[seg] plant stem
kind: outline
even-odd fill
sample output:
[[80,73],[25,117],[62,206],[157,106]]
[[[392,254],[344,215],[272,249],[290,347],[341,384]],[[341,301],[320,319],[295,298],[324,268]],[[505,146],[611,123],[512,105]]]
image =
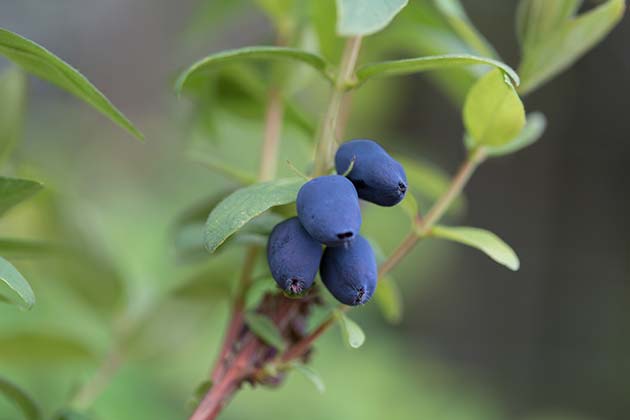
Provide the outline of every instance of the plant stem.
[[352,81],[361,45],[361,36],[352,37],[347,40],[341,61],[339,72],[331,96],[320,130],[315,159],[314,175],[318,176],[326,174],[331,167],[336,143],[336,136],[342,134],[338,126],[338,122],[344,101],[347,84]]
[[122,352],[115,345],[103,360],[93,376],[79,389],[70,402],[70,406],[79,411],[83,411],[89,408],[104,390],[123,362],[123,357]]
[[275,176],[277,168],[277,160],[278,152],[281,136],[282,123],[284,111],[282,98],[280,92],[276,87],[272,87],[269,91],[265,121],[265,128],[259,172],[259,179],[261,182],[272,180]]

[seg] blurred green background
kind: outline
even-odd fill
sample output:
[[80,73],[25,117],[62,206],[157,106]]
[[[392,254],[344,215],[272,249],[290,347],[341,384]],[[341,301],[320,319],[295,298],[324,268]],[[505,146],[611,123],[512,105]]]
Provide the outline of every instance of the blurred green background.
[[[0,25],[39,42],[80,70],[144,131],[147,141],[142,144],[67,94],[31,77],[24,137],[9,165],[9,172],[43,182],[45,190],[9,212],[0,222],[2,237],[30,238],[59,244],[54,253],[6,254],[32,283],[39,302],[29,313],[0,304],[0,373],[30,392],[48,414],[57,411],[94,372],[116,336],[130,334],[130,353],[91,410],[96,419],[177,419],[191,413],[188,401],[213,364],[227,317],[229,292],[240,271],[243,248],[234,246],[213,257],[176,254],[173,226],[184,211],[237,184],[203,164],[233,161],[255,176],[262,133],[262,105],[232,77],[242,71],[264,89],[267,69],[249,65],[220,72],[210,86],[212,102],[177,99],[171,86],[178,71],[208,53],[239,46],[274,43],[273,29],[263,14],[248,1],[140,0],[0,0]],[[541,142],[524,151],[483,165],[467,189],[465,205],[448,217],[495,231],[515,248],[522,262],[519,272],[511,273],[473,250],[438,241],[423,242],[393,274],[403,290],[404,320],[394,327],[383,320],[375,303],[351,312],[367,333],[367,343],[358,351],[346,348],[333,329],[318,343],[313,363],[327,385],[322,396],[304,378],[292,373],[280,389],[243,388],[221,418],[383,419],[482,420],[502,419],[531,420],[626,419],[630,410],[630,345],[627,332],[630,303],[627,281],[630,277],[629,173],[630,33],[626,18],[607,39],[570,70],[525,99],[527,110],[542,110],[550,122]],[[474,72],[389,79],[372,83],[356,94],[347,137],[376,138],[397,154],[428,162],[451,174],[466,153],[461,142],[462,125],[457,105],[474,77]],[[460,48],[439,31],[439,18],[416,16],[410,7],[384,33],[365,39],[362,59],[399,58]],[[303,117],[288,118],[282,137],[280,173],[291,174],[286,159],[305,169],[310,157],[309,132],[322,113],[327,89],[302,68],[304,74],[295,87]],[[471,19],[510,65],[519,63],[514,21],[516,0],[462,1]],[[388,253],[408,228],[404,212],[366,205],[364,229]],[[0,420],[20,418],[17,409],[0,397]],[[134,328],[148,317],[147,328]]]

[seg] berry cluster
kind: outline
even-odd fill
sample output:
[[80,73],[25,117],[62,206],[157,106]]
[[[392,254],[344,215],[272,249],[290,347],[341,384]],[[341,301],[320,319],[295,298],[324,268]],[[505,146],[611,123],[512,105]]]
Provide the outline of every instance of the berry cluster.
[[280,287],[289,295],[301,295],[312,286],[318,270],[325,286],[337,300],[346,305],[358,305],[366,303],[373,296],[377,280],[377,265],[373,251],[368,241],[359,234],[362,221],[359,198],[383,206],[394,206],[404,198],[407,188],[407,181],[403,167],[388,154],[380,145],[370,140],[352,140],[342,145],[335,155],[335,165],[338,175],[320,176],[304,184],[298,193],[296,202],[297,216],[284,221],[275,226],[269,238],[267,254],[271,274]]

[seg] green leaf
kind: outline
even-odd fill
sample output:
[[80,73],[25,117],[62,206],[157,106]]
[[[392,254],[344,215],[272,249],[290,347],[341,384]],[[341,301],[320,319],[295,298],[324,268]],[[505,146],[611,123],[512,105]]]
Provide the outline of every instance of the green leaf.
[[363,36],[372,34],[384,29],[407,4],[409,0],[337,0],[337,33],[342,36]]
[[377,77],[398,76],[439,69],[473,65],[487,65],[497,68],[510,77],[514,84],[518,85],[520,81],[518,74],[509,66],[501,62],[494,59],[465,54],[447,54],[445,55],[431,56],[414,58],[373,63],[364,65],[359,68],[356,73],[358,84],[362,83],[371,78]]
[[458,227],[434,226],[431,233],[433,236],[454,241],[476,248],[485,253],[496,262],[505,266],[514,271],[518,271],[520,263],[518,257],[512,248],[492,232],[483,229],[468,227]]
[[0,394],[2,394],[17,406],[27,420],[38,420],[42,419],[41,410],[32,398],[21,388],[5,379],[0,376]]
[[295,370],[299,372],[308,380],[313,384],[318,392],[322,394],[325,392],[325,385],[320,375],[313,369],[303,364],[299,363],[293,363],[292,366]]
[[215,207],[210,214],[206,223],[205,246],[212,253],[228,238],[255,217],[272,207],[291,203],[295,201],[298,191],[306,180],[299,178],[284,178],[239,189],[230,195]]
[[0,28],[0,53],[27,71],[42,79],[52,83],[76,96],[86,102],[114,122],[141,140],[143,135],[106,97],[79,72],[68,64],[41,46],[19,35],[5,29]]
[[414,223],[419,213],[419,207],[417,202],[413,194],[407,194],[403,200],[400,204],[400,207],[410,219],[412,223]]
[[258,307],[259,304],[263,297],[268,293],[276,293],[280,290],[272,277],[263,277],[256,280],[248,289],[245,298],[245,308],[248,310],[253,310]]
[[22,201],[24,201],[42,188],[41,184],[37,182],[29,180],[13,178],[9,178],[0,176],[0,215],[4,214],[9,209]]
[[519,26],[522,32],[522,59],[519,71],[523,79],[523,83],[519,90],[524,94],[530,92],[569,67],[583,55],[598,43],[616,26],[623,16],[625,9],[625,0],[609,0],[593,9],[578,16],[574,16],[580,2],[567,0],[551,2],[547,0],[529,0],[522,4],[519,11]]
[[516,20],[517,36],[521,45],[531,45],[544,39],[545,36],[556,29],[566,21],[575,15],[583,2],[583,0],[556,0],[552,1],[542,0],[521,0],[518,6]]
[[[497,147],[487,147],[485,148],[487,156],[497,157],[515,153],[535,143],[544,133],[546,126],[546,118],[541,112],[535,112],[534,113],[528,114],[525,126],[515,138],[505,145]],[[474,142],[470,137],[466,137],[466,142],[468,147],[474,147]]]
[[26,239],[0,238],[0,254],[14,258],[32,258],[46,256],[58,253],[63,249],[60,247],[46,242]]
[[374,297],[385,320],[392,324],[398,324],[402,321],[403,311],[402,293],[393,278],[387,276],[379,280]]
[[315,54],[302,50],[285,47],[263,46],[254,46],[220,52],[209,56],[196,62],[179,76],[176,82],[175,88],[178,95],[182,92],[191,78],[215,68],[216,66],[231,63],[238,61],[251,59],[274,60],[290,60],[300,62],[310,66],[321,74],[330,81],[334,81],[334,74],[331,69],[331,65],[323,58]]
[[210,380],[205,380],[198,385],[188,400],[187,405],[192,412],[198,407],[200,403],[208,392],[213,386],[213,382]]
[[277,327],[270,318],[264,315],[252,312],[245,313],[245,322],[254,334],[267,344],[272,346],[282,352],[285,346],[284,339]]
[[23,120],[26,98],[26,78],[24,74],[16,68],[9,68],[0,74],[0,115],[0,164],[2,164],[10,154],[12,150],[19,140],[21,135]]
[[283,33],[289,29],[287,25],[290,25],[291,16],[294,6],[294,0],[255,0],[256,4],[264,11],[275,24],[279,32]]
[[364,344],[365,340],[365,334],[359,325],[348,317],[342,311],[336,310],[335,313],[335,317],[339,323],[342,333],[345,342],[349,344],[350,347],[355,348],[359,348]]
[[512,84],[500,70],[493,70],[479,80],[471,89],[468,94],[464,105],[463,114],[464,124],[469,135],[473,138],[475,145],[490,146],[502,146],[517,136],[525,124],[525,111],[522,103]]
[[64,409],[54,415],[53,420],[90,420],[94,418],[87,413],[78,411],[73,409]]
[[16,332],[14,333],[6,333],[0,336],[0,360],[10,365],[25,367],[46,366],[48,367],[54,364],[65,365],[69,363],[82,362],[90,362],[96,360],[96,356],[93,351],[77,340],[72,338],[59,335],[55,335],[43,332]]
[[[11,289],[14,293],[18,295],[20,299],[20,303],[25,309],[29,309],[35,304],[35,296],[29,284],[13,265],[4,258],[0,257],[0,279],[4,285]],[[9,300],[4,292],[0,295],[4,295],[5,301]]]
[[492,46],[474,26],[468,17],[460,1],[458,0],[434,0],[434,3],[446,19],[457,35],[465,42],[482,55],[489,57],[497,57],[498,55]]

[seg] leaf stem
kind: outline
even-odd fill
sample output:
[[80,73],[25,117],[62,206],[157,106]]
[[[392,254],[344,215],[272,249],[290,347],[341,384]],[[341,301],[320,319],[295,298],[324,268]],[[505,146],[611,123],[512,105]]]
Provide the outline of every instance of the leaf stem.
[[[343,107],[345,94],[347,90],[347,86],[353,82],[354,76],[354,71],[357,62],[362,39],[359,35],[348,39],[346,43],[337,77],[323,121],[320,130],[315,159],[314,175],[318,176],[326,174],[331,169],[337,135],[342,135],[338,122]],[[347,120],[347,108],[345,106],[343,122]]]

